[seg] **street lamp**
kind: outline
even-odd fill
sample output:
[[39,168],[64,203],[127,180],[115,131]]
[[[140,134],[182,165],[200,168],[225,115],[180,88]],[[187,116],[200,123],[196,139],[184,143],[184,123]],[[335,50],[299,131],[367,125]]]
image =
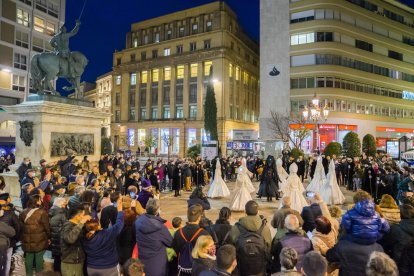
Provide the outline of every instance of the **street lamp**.
[[329,109],[327,105],[326,105],[322,108],[321,108],[319,99],[315,93],[313,98],[309,107],[306,105],[303,110],[302,114],[305,120],[308,121],[313,122],[315,125],[314,140],[314,149],[319,147],[318,142],[319,134],[318,127],[319,121],[326,121],[329,115]]

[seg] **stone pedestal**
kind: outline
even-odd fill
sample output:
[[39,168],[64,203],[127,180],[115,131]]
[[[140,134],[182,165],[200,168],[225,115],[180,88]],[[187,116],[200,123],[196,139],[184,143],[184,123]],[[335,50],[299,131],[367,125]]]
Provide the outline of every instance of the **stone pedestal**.
[[[59,161],[59,156],[52,156],[52,149],[51,145],[52,133],[54,137],[58,136],[65,137],[80,137],[81,134],[88,138],[93,137],[93,142],[89,143],[93,146],[93,151],[89,154],[78,153],[80,159],[87,154],[89,161],[99,161],[101,150],[101,130],[102,122],[110,116],[108,113],[102,112],[91,106],[91,102],[80,101],[71,99],[49,96],[40,96],[36,95],[27,101],[17,105],[11,106],[3,106],[6,111],[14,116],[16,121],[16,165],[19,165],[25,156],[31,158],[32,166],[39,166],[39,160],[44,159],[48,162]],[[28,147],[22,139],[19,121],[26,121],[33,122],[33,139]],[[60,150],[59,155],[67,151]],[[10,179],[8,181],[15,182]],[[14,195],[14,189],[12,189]]]

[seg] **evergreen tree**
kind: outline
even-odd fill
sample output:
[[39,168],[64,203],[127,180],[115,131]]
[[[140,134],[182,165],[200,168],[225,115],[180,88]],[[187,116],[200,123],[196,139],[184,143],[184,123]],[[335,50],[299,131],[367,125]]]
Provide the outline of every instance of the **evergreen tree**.
[[369,134],[368,134],[363,137],[362,146],[362,151],[368,156],[372,156],[374,157],[376,153],[376,141],[373,135]]
[[214,89],[213,84],[213,68],[211,65],[210,69],[209,82],[208,80],[207,87],[206,96],[204,110],[204,127],[207,133],[211,134],[210,135],[211,140],[213,140],[218,141],[217,122],[217,107]]
[[325,155],[328,156],[332,157],[335,154],[338,158],[341,155],[342,151],[342,145],[340,143],[336,142],[332,142],[328,144],[324,151]]
[[361,155],[361,142],[358,136],[355,132],[350,132],[346,134],[343,140],[343,148],[345,152],[346,156],[352,158],[357,157]]

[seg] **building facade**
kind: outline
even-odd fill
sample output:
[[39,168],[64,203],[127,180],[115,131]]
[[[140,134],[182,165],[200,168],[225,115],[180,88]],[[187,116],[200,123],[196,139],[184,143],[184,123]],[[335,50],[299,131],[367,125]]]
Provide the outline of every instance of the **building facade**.
[[[209,139],[204,130],[204,102],[208,81],[212,82],[216,96],[219,140],[222,150],[226,147],[226,142],[232,140],[233,130],[246,130],[257,131],[258,127],[259,97],[259,87],[258,46],[243,33],[238,23],[236,14],[224,3],[220,1],[133,24],[127,36],[125,49],[114,53],[113,60],[112,116],[111,133],[116,149],[128,148],[132,150],[143,150],[151,144],[153,151],[161,155],[168,153],[167,136],[172,143],[170,150],[172,154],[184,156],[187,148]],[[208,77],[212,66],[213,76]]]
[[[414,10],[396,1],[388,0],[355,0],[337,1],[304,0],[300,1],[290,1],[290,98],[285,100],[285,104],[290,104],[290,112],[301,114],[305,106],[309,106],[315,93],[319,98],[322,107],[326,106],[331,111],[328,120],[318,125],[319,134],[317,145],[322,150],[331,141],[341,142],[346,133],[352,130],[358,133],[361,138],[368,133],[376,136],[378,148],[385,150],[395,147],[391,142],[404,135],[411,137],[414,133]],[[312,150],[312,136],[302,146],[307,152]],[[314,124],[308,127],[315,128]]]

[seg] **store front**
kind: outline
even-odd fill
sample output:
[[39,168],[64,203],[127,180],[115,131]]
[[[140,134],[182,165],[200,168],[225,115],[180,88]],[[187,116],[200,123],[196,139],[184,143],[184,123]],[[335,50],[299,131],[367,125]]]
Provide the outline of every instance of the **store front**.
[[399,151],[398,144],[398,139],[404,136],[413,139],[414,137],[414,129],[408,128],[395,128],[391,127],[378,126],[376,129],[376,135],[377,149],[388,153],[394,157],[398,156]]

